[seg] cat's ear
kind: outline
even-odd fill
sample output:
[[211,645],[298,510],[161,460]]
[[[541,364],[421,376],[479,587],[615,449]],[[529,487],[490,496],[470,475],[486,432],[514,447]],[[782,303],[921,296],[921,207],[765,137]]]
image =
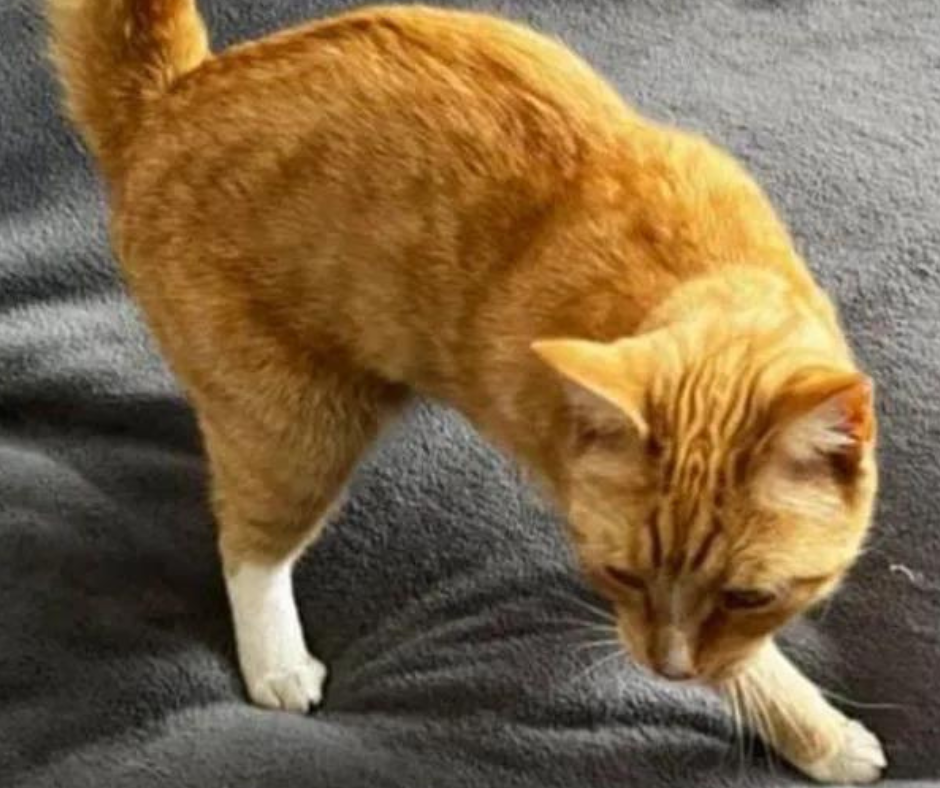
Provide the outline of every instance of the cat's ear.
[[813,369],[789,382],[776,398],[771,413],[778,431],[775,439],[778,448],[788,458],[798,463],[808,463],[826,457],[838,459],[844,468],[851,469],[858,465],[868,444],[874,439],[875,425],[872,381],[861,373],[824,369]]
[[582,440],[611,436],[630,431],[643,438],[648,434],[648,425],[643,411],[650,358],[649,341],[641,337],[606,343],[575,339],[548,339],[535,341],[531,348],[543,361],[561,375],[564,381],[569,404]]

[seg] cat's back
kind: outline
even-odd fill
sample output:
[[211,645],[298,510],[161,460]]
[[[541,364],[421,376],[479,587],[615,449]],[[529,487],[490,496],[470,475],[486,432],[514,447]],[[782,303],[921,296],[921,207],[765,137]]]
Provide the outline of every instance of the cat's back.
[[612,145],[633,114],[601,77],[565,46],[524,27],[483,15],[415,7],[367,9],[303,26],[223,51],[180,79],[147,111],[127,152],[124,178],[113,191],[114,234],[125,271],[147,309],[181,335],[229,332],[232,325],[261,315],[316,344],[353,342],[388,368],[400,368],[460,339],[477,293],[489,292],[495,271],[513,263],[555,204],[579,178],[587,162]]
[[[636,280],[650,283],[640,294],[630,285],[622,300],[638,312],[660,297],[660,283],[696,275],[713,260],[766,259],[771,251],[789,262],[789,247],[766,202],[744,174],[712,147],[688,135],[662,129],[633,113],[603,79],[564,45],[521,26],[484,15],[413,7],[365,9],[229,49],[180,79],[145,118],[127,154],[126,180],[117,188],[117,236],[130,279],[142,283],[140,297],[175,326],[213,327],[228,337],[231,326],[259,315],[320,346],[331,341],[392,378],[428,377],[473,341],[475,315],[521,309],[520,320],[533,325],[533,308],[554,316],[584,287],[609,279],[612,295]],[[533,254],[551,226],[572,225],[559,235],[571,246],[554,255]]]
[[[126,176],[115,191],[116,237],[131,280],[145,283],[142,298],[163,301],[161,293],[192,294],[194,316],[181,314],[180,296],[152,306],[175,323],[208,319],[203,291],[226,292],[226,326],[230,303],[245,301],[243,312],[264,308],[308,335],[326,324],[351,336],[381,313],[389,323],[378,357],[423,342],[428,326],[457,339],[459,316],[470,309],[467,293],[486,290],[495,268],[511,264],[551,207],[579,178],[587,162],[601,158],[628,122],[639,122],[608,84],[566,46],[524,27],[484,15],[413,7],[364,9],[225,50],[179,80],[147,113],[127,154]],[[441,308],[454,322],[441,325]]]
[[150,247],[171,221],[174,234],[193,242],[210,228],[214,239],[245,251],[264,244],[269,255],[308,241],[313,219],[328,213],[354,219],[344,230],[347,239],[360,231],[355,222],[406,231],[419,225],[436,229],[495,212],[509,225],[520,215],[536,213],[578,178],[587,160],[600,158],[628,122],[640,122],[602,78],[565,46],[526,27],[485,15],[427,8],[394,6],[367,9],[315,22],[223,51],[181,79],[146,113],[126,154],[127,168],[115,191],[119,235]]
[[242,167],[280,157],[299,165],[306,157],[329,169],[332,159],[347,170],[377,164],[445,164],[429,157],[451,147],[453,168],[470,167],[481,173],[488,166],[522,172],[536,162],[569,172],[592,148],[608,145],[628,118],[636,118],[612,88],[588,65],[563,44],[523,26],[491,16],[423,7],[375,7],[312,23],[225,50],[179,81],[148,115],[129,154],[131,179],[161,162],[152,155],[155,146],[163,145],[165,170],[185,160],[188,178],[198,177],[200,169],[237,151]]

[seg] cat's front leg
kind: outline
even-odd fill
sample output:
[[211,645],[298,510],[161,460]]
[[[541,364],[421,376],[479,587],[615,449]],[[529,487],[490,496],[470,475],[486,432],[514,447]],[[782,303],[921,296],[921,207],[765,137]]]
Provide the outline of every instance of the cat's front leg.
[[847,717],[827,701],[819,689],[792,664],[773,643],[769,643],[742,673],[722,686],[722,691],[736,710],[779,754],[799,770],[819,782],[841,784],[869,783],[879,779],[886,765],[886,760],[880,741],[860,723]]

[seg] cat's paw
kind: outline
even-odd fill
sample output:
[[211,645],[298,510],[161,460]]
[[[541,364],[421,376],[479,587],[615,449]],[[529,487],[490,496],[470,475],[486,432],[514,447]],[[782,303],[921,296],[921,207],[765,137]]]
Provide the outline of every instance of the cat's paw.
[[262,707],[305,714],[320,703],[327,672],[325,665],[311,655],[305,655],[304,659],[295,665],[265,673],[257,679],[246,681],[249,694],[254,703]]
[[864,784],[873,782],[879,779],[887,763],[883,749],[876,736],[857,721],[847,721],[842,746],[831,755],[807,764],[799,764],[800,768],[809,776],[821,783],[844,784]]

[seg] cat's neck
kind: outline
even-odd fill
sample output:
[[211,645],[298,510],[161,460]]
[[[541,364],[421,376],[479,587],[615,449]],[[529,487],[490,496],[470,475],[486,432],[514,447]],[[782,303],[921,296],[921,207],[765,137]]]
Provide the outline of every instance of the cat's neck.
[[[581,326],[574,326],[569,318],[555,335],[605,341],[656,330],[666,330],[684,334],[703,353],[710,353],[710,343],[717,346],[732,339],[773,335],[777,337],[773,355],[782,356],[796,365],[819,362],[853,366],[851,354],[839,326],[834,307],[810,279],[799,272],[791,277],[760,265],[713,268],[709,273],[678,284],[639,321],[626,314],[618,325],[615,311],[601,324],[589,317],[596,312],[589,293],[580,303],[587,318]],[[564,441],[558,438],[568,430],[567,421],[570,417],[556,373],[534,358],[527,348],[518,347],[519,355],[510,373],[502,376],[479,401],[486,404],[472,415],[491,437],[511,450],[547,481],[556,498],[564,501]],[[599,306],[608,308],[606,295]]]
[[755,264],[726,266],[681,284],[666,296],[644,319],[639,331],[675,326],[694,325],[701,332],[721,328],[721,333],[743,335],[751,333],[760,334],[783,331],[795,354],[819,354],[849,362],[850,353],[841,330],[835,308],[801,266],[784,271]]
[[823,321],[831,330],[838,332],[838,321],[830,301],[800,266],[785,270],[755,263],[715,266],[712,270],[677,285],[645,318],[644,325],[649,327],[675,321],[681,321],[699,313],[722,312],[730,319],[747,319],[753,316],[761,316],[767,321],[801,318]]

